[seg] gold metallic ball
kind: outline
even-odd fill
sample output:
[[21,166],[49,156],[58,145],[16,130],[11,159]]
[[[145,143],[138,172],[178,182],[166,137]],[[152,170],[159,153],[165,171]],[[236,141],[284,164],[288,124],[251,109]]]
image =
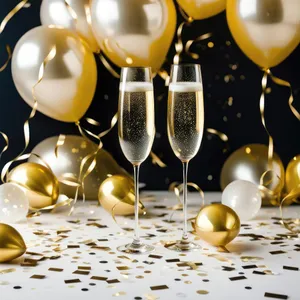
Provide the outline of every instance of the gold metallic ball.
[[[260,179],[265,171],[269,170],[268,163],[268,147],[261,144],[251,144],[242,147],[231,154],[226,161],[221,172],[221,187],[223,191],[227,185],[233,181],[238,180],[244,180],[249,181],[257,185],[260,185]],[[278,155],[274,153],[272,164],[272,170],[275,172],[269,172],[264,178],[264,182],[269,184],[266,187],[278,196],[272,196],[268,193],[261,190],[263,205],[267,205],[279,203],[277,198],[279,198],[284,186],[284,167],[282,162]]]
[[22,237],[18,231],[9,225],[0,223],[0,263],[7,262],[8,262],[16,258],[21,256],[25,253],[26,249],[26,246],[24,241]]
[[200,210],[195,220],[194,228],[198,236],[205,241],[212,245],[217,246],[225,246],[235,238],[238,234],[240,230],[240,220],[237,214],[229,207],[222,204],[212,204],[207,206],[206,206]]
[[300,155],[298,155],[294,157],[289,163],[286,170],[285,179],[286,187],[285,185],[286,191],[287,193],[291,192],[291,190],[299,186],[300,184]]
[[53,173],[49,169],[42,165],[35,163],[24,163],[14,168],[9,174],[8,177],[8,181],[19,185],[19,186],[23,187],[27,197],[28,197],[29,203],[30,208],[36,209],[40,209],[55,204],[59,195],[59,185],[58,181]]
[[[130,215],[134,214],[135,195],[134,188],[134,183],[131,177],[120,175],[115,175],[106,179],[101,185],[99,189],[98,198],[101,205],[105,210],[112,214],[114,210],[114,215]],[[144,207],[140,201],[139,205],[140,209],[140,214]]]

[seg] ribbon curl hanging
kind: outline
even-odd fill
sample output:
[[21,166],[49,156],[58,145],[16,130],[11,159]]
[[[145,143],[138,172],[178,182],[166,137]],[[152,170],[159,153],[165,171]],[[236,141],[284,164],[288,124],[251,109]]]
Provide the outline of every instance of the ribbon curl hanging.
[[38,105],[38,101],[37,101],[35,89],[40,84],[43,79],[46,67],[49,62],[55,58],[56,54],[56,46],[54,45],[51,49],[50,51],[43,61],[40,67],[37,82],[33,85],[32,90],[32,95],[34,102],[34,104],[30,114],[28,118],[24,123],[23,128],[24,133],[25,145],[22,151],[17,157],[5,164],[5,165],[2,170],[1,174],[1,178],[2,182],[5,182],[5,178],[6,178],[10,167],[14,162],[19,160],[20,157],[24,154],[28,147],[30,140],[30,122],[34,117],[36,113]]

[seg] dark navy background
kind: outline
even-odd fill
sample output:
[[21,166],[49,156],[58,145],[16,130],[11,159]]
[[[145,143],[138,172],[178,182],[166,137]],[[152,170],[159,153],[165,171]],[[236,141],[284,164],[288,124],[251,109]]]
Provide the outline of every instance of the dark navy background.
[[[205,133],[201,149],[198,155],[190,163],[189,180],[197,183],[205,190],[220,190],[219,181],[220,171],[225,160],[231,152],[248,143],[267,143],[268,139],[260,121],[259,104],[262,72],[241,51],[234,42],[227,26],[225,12],[213,18],[195,22],[184,30],[184,40],[192,39],[207,32],[213,32],[213,38],[200,42],[192,49],[200,55],[198,62],[202,67],[205,97],[205,127],[217,129],[227,134],[229,138],[229,151],[223,152],[224,144],[218,137]],[[169,145],[166,132],[166,103],[167,91],[162,80],[158,77],[154,79],[156,97],[162,100],[156,102],[156,118],[157,136],[154,143],[153,149],[169,167],[163,169],[153,165],[149,159],[142,165],[141,180],[146,183],[148,189],[167,189],[170,183],[181,179],[181,166],[179,161],[174,155]],[[290,111],[288,105],[289,90],[270,83],[271,91],[266,100],[266,118],[269,129],[274,138],[276,151],[286,165],[293,156],[300,153],[299,122]],[[11,145],[8,152],[2,157],[1,166],[20,152],[24,146],[23,125],[31,110],[27,104],[20,97],[14,86],[9,65],[7,69],[0,74],[0,130],[5,132],[9,136]],[[97,59],[99,75],[97,90],[92,104],[86,115],[101,122],[103,129],[109,127],[110,119],[117,110],[118,90],[118,80],[112,77]],[[32,28],[40,25],[39,9],[40,1],[32,0],[32,7],[21,10],[10,22],[0,37],[0,64],[5,62],[7,55],[5,48],[5,43],[13,47],[21,36]],[[75,125],[56,121],[38,113],[31,123],[31,138],[30,149],[47,137],[61,134],[78,134]],[[295,106],[300,110],[300,46],[282,63],[272,70],[274,74],[288,81],[292,84],[295,99]],[[109,135],[103,138],[105,148],[111,152],[120,165],[131,171],[131,166],[124,157],[119,146],[116,127]],[[20,1],[14,0],[6,1],[0,0],[0,20]],[[173,45],[167,58],[170,65],[174,52]],[[224,79],[226,75],[232,75],[234,79],[227,83]],[[183,56],[183,62],[196,62],[187,56]],[[233,97],[233,106],[228,106],[228,97]],[[208,40],[214,43],[214,48],[207,47]],[[234,64],[238,65],[236,71],[231,68]],[[5,145],[1,139],[0,146]],[[182,21],[180,16],[178,22]]]

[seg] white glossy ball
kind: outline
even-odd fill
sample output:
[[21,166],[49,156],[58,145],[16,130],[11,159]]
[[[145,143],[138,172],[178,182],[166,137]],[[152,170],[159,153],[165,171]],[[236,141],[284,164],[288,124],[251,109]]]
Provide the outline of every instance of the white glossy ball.
[[232,208],[238,215],[241,221],[246,221],[251,219],[255,217],[261,207],[262,201],[261,195],[258,186],[249,181],[241,180],[236,180],[227,185],[223,192],[222,197],[222,204],[226,205]]
[[27,214],[29,209],[29,202],[23,189],[17,185],[12,183],[5,183],[0,186],[0,222],[9,223],[14,223],[26,219]]

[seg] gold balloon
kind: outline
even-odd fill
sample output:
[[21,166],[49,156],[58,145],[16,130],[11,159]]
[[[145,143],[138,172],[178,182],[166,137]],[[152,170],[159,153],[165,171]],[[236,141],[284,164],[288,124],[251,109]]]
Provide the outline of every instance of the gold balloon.
[[[101,205],[104,209],[110,213],[114,210],[114,215],[130,215],[134,214],[134,206],[135,200],[134,183],[131,177],[121,175],[114,175],[105,180],[100,186],[99,191],[98,198]],[[144,207],[140,201],[139,205],[140,209],[140,213],[143,211]]]
[[26,246],[24,241],[22,237],[18,231],[9,225],[0,223],[0,263],[12,261],[12,260],[21,256],[26,252]]
[[227,0],[227,19],[230,30],[235,40],[244,53],[253,61],[258,65],[265,68],[270,68],[277,65],[290,55],[291,52],[296,48],[300,41],[300,1],[272,0]]
[[[58,138],[54,136],[44,140],[35,147],[32,152],[40,156],[49,166],[59,181],[66,175],[71,174],[73,178],[79,178],[80,165],[83,158],[96,151],[98,146],[91,141],[87,140],[80,136],[69,135],[66,136],[64,144],[58,148],[57,158],[55,154],[55,148]],[[87,200],[98,200],[98,191],[99,187],[104,180],[107,179],[108,175],[123,174],[127,174],[117,163],[109,153],[103,149],[100,149],[96,158],[96,165],[94,169],[86,178],[84,182],[84,191]],[[60,182],[60,194],[64,194],[73,199],[77,188]],[[43,163],[41,161],[33,156],[31,156],[29,160],[31,162]],[[79,197],[81,197],[83,193],[79,192]],[[83,169],[83,174],[87,170]]]
[[[90,0],[68,0],[69,7],[66,5],[65,0],[43,0],[41,7],[40,13],[41,23],[44,25],[54,25],[61,26],[79,34],[79,36],[87,42],[93,52],[99,52],[99,47],[96,41],[91,28],[91,24],[89,24],[90,16],[90,6],[89,4]],[[72,14],[74,15],[72,18]]]
[[97,80],[97,69],[95,59],[92,52],[81,41],[77,35],[65,29],[53,28],[49,28],[45,26],[41,26],[33,29],[26,33],[18,42],[13,53],[12,62],[12,74],[15,85],[19,93],[28,105],[33,106],[34,100],[32,91],[33,87],[38,81],[40,68],[43,62],[55,45],[56,49],[56,55],[46,66],[43,79],[35,88],[35,93],[38,104],[37,109],[42,113],[57,120],[67,122],[76,122],[83,116],[91,104],[95,91]]
[[[264,172],[268,170],[268,147],[261,144],[251,144],[242,147],[230,155],[223,166],[221,173],[221,187],[223,191],[227,185],[233,181],[238,180],[246,180],[258,185],[260,185],[260,180]],[[284,185],[284,167],[282,162],[278,155],[275,152],[272,163],[272,172],[267,173],[264,179],[264,183],[268,183],[267,187],[277,195],[280,195]],[[270,203],[274,204],[278,201],[272,198],[271,194],[262,191],[262,195],[263,205],[270,205]]]
[[290,193],[291,191],[292,190],[300,185],[300,155],[296,156],[289,162],[289,163],[287,167],[285,176],[286,190],[287,193]]
[[57,180],[53,173],[47,168],[42,165],[35,163],[24,163],[14,168],[9,174],[8,177],[8,182],[15,183],[24,188],[27,197],[29,201],[29,206],[34,209],[39,209],[47,207],[55,204],[59,195],[59,185]]
[[196,20],[205,19],[216,15],[224,10],[225,10],[226,4],[226,0],[177,0],[179,4],[188,15],[189,16]]
[[200,210],[195,220],[194,228],[198,236],[205,241],[215,246],[225,246],[235,238],[238,234],[240,230],[240,221],[238,215],[229,207],[225,205],[221,204],[212,204],[207,206],[206,206]]
[[160,68],[165,60],[168,51],[173,39],[176,28],[176,12],[173,0],[158,0],[154,1],[150,0],[91,0],[91,7],[92,27],[95,36],[101,49],[112,62],[120,67],[131,66],[152,67],[153,72],[157,72]]

